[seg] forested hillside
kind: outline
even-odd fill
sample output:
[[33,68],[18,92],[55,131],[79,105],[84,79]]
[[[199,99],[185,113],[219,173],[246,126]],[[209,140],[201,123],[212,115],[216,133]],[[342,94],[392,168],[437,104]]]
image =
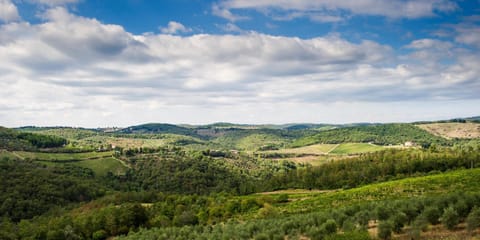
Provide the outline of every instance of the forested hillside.
[[313,135],[298,139],[291,144],[294,146],[300,146],[309,145],[317,143],[334,143],[357,142],[369,142],[381,145],[394,145],[403,144],[408,141],[417,143],[417,144],[429,147],[428,146],[433,143],[440,144],[447,144],[446,140],[440,137],[433,135],[426,131],[410,124],[383,124],[379,125],[362,126],[334,129],[320,132]]
[[2,127],[0,127],[0,149],[17,150],[32,150],[36,148],[48,148],[61,147],[67,143],[65,139],[60,137],[54,136],[50,136],[32,133],[24,132],[20,132]]

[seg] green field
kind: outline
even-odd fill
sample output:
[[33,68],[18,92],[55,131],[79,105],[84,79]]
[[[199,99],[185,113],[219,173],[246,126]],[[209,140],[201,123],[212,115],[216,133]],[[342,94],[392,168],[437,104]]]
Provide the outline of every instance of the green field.
[[74,153],[52,153],[36,152],[32,152],[16,151],[12,153],[24,159],[29,159],[43,161],[71,161],[91,159],[98,159],[112,156],[113,152],[96,152]]
[[336,144],[315,144],[307,146],[295,148],[289,148],[276,150],[264,151],[264,152],[268,153],[272,153],[293,154],[311,154],[320,155],[329,153],[332,150],[338,145]]
[[75,153],[54,153],[32,152],[17,151],[13,152],[2,151],[0,156],[5,156],[11,158],[29,159],[38,161],[49,166],[54,166],[66,164],[70,164],[78,166],[92,169],[97,176],[105,176],[109,172],[118,175],[123,175],[128,168],[118,160],[112,157],[113,152],[97,152]]
[[75,165],[83,167],[92,169],[98,177],[99,176],[103,176],[107,175],[108,172],[111,172],[116,175],[123,175],[127,169],[124,165],[117,160],[111,157],[107,157],[109,158],[105,158],[93,160],[86,160],[73,163]]
[[384,147],[372,144],[364,143],[343,143],[338,146],[332,150],[331,151],[330,153],[335,154],[352,154],[370,152],[379,151],[384,149]]

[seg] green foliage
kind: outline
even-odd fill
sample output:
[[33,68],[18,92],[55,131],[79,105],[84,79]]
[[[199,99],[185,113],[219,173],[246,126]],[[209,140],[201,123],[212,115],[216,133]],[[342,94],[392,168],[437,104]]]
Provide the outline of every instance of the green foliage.
[[405,224],[407,223],[408,219],[407,215],[403,212],[399,211],[400,212],[396,212],[390,219],[391,224],[392,222],[393,231],[396,233],[400,233]]
[[392,234],[393,229],[394,227],[392,222],[388,221],[381,221],[378,226],[378,237],[381,239],[390,239]]
[[411,124],[383,124],[381,125],[374,125],[362,126],[343,128],[339,128],[325,131],[321,131],[314,135],[304,137],[296,140],[291,144],[294,146],[303,146],[318,143],[337,143],[360,142],[366,143],[370,142],[381,145],[386,145],[390,144],[395,145],[402,144],[408,141],[412,141],[421,145],[429,145],[432,143],[447,144],[446,140],[440,137],[435,136],[426,131],[419,128]]
[[335,154],[349,154],[362,153],[379,151],[384,150],[384,147],[372,144],[364,143],[345,143],[341,144],[330,152],[330,153]]
[[0,127],[0,149],[17,150],[33,150],[37,148],[50,148],[61,147],[66,143],[66,139],[54,136],[50,136],[38,134],[23,132],[19,132],[15,130]]
[[429,206],[424,210],[423,214],[428,222],[433,225],[438,224],[442,213],[438,207],[439,206]]
[[451,230],[453,230],[460,220],[459,216],[456,210],[451,206],[447,208],[446,208],[443,213],[441,219],[442,224],[448,229]]
[[13,160],[4,158],[0,160],[0,193],[0,216],[5,216],[14,221],[19,221],[22,219],[28,219],[41,214],[55,207],[61,206],[65,206],[70,203],[86,201],[99,197],[103,194],[102,187],[91,180],[93,173],[87,169],[71,167],[69,168],[59,168],[42,166],[36,163],[20,160]]
[[108,234],[105,230],[101,229],[102,230],[95,231],[92,235],[92,239],[95,240],[103,240],[107,239],[108,235]]
[[345,186],[354,187],[365,184],[384,181],[396,178],[402,178],[430,173],[433,171],[439,171],[441,172],[454,169],[469,168],[472,162],[480,162],[480,152],[473,150],[455,150],[446,148],[439,152],[435,152],[419,149],[405,150],[392,149],[379,152],[364,154],[353,158],[326,163],[316,167],[298,168],[281,174],[275,175],[264,186],[266,191],[273,186],[277,189],[299,188],[304,189],[337,189]]
[[199,137],[203,137],[196,133],[195,129],[191,128],[187,128],[171,124],[167,124],[149,123],[150,124],[145,124],[141,125],[133,126],[118,131],[119,133],[130,134],[174,134],[190,136]]
[[480,227],[480,209],[479,207],[475,207],[470,213],[467,218],[466,220],[467,226],[468,231],[472,231],[479,227]]

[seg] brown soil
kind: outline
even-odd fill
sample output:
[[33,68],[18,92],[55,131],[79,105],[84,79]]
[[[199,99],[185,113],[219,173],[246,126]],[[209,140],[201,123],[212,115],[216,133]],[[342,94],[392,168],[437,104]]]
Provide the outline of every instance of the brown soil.
[[433,134],[439,136],[449,139],[454,138],[467,138],[465,139],[480,138],[480,123],[433,123],[431,124],[421,124],[417,126]]

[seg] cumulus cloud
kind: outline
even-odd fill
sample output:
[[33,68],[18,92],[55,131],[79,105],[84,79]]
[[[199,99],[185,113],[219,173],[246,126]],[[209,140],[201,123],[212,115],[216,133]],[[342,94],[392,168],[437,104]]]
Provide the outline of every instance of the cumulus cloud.
[[231,11],[235,11],[253,9],[268,15],[276,15],[280,14],[287,18],[302,17],[307,16],[311,19],[323,22],[336,22],[344,19],[338,15],[346,12],[351,14],[360,15],[382,16],[390,18],[407,18],[411,19],[435,16],[437,12],[451,12],[458,8],[455,2],[448,0],[426,0],[422,1],[408,0],[393,0],[389,1],[377,0],[359,0],[355,1],[343,0],[298,0],[294,1],[286,0],[223,0],[218,3],[213,5],[212,10],[213,14],[232,21],[238,20],[238,16]]
[[0,21],[7,22],[19,20],[20,18],[17,8],[10,0],[0,0]]
[[[180,36],[168,34],[156,34],[136,35],[128,32],[121,26],[103,23],[93,19],[77,16],[60,7],[48,9],[43,15],[44,22],[37,24],[14,22],[0,25],[0,116],[14,126],[26,124],[43,124],[37,120],[51,121],[46,125],[57,124],[56,119],[90,126],[94,124],[110,124],[115,119],[120,119],[126,125],[146,121],[177,121],[190,122],[223,120],[244,122],[249,119],[272,120],[276,109],[290,110],[307,105],[310,112],[317,106],[323,106],[325,110],[338,103],[353,102],[392,102],[420,100],[424,102],[439,100],[478,100],[480,56],[452,47],[452,43],[429,39],[421,39],[413,41],[405,47],[412,52],[403,59],[397,59],[390,46],[371,41],[350,42],[337,34],[305,39],[295,37],[275,36],[252,32],[236,35],[195,34],[190,36]],[[435,58],[418,59],[423,62],[434,61],[438,64],[411,64],[414,54],[424,51],[437,51],[447,49],[455,53],[454,62],[446,64]],[[280,121],[295,121],[296,118],[284,118]],[[297,116],[305,116],[306,110],[302,113]]]
[[191,32],[192,30],[193,29],[189,28],[186,27],[182,24],[178,22],[172,21],[171,20],[168,24],[168,26],[160,29],[161,32],[165,34],[169,34],[184,33]]

